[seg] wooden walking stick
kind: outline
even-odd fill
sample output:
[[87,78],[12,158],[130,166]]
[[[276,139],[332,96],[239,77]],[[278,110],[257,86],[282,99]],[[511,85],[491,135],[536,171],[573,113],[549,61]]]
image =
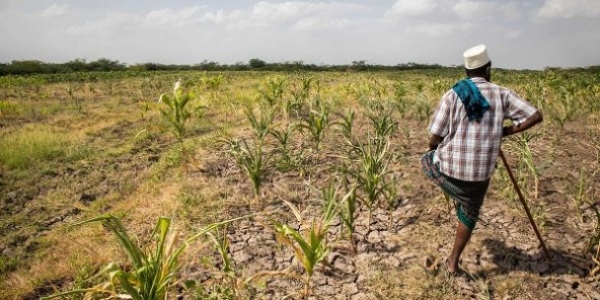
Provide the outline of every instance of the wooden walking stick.
[[501,149],[500,150],[500,156],[508,173],[510,178],[522,204],[523,205],[530,222],[539,241],[542,247],[546,257],[549,262],[551,259],[550,255],[541,236],[535,223],[532,217],[529,209],[526,203],[521,191],[506,159]]

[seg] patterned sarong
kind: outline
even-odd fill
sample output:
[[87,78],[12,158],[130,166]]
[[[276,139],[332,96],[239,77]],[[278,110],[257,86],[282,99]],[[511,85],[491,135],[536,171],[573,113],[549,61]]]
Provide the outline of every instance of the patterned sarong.
[[459,180],[445,175],[439,170],[439,166],[433,163],[435,149],[424,154],[422,158],[422,167],[425,174],[431,179],[448,195],[454,200],[457,216],[460,222],[472,230],[477,222],[479,214],[490,180],[479,182],[471,182]]

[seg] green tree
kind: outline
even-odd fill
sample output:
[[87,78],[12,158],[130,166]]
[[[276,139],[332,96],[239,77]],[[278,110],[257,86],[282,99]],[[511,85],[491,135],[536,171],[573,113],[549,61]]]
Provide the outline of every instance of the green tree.
[[255,58],[251,59],[250,58],[249,65],[251,69],[258,69],[263,68],[266,66],[266,62],[262,60]]

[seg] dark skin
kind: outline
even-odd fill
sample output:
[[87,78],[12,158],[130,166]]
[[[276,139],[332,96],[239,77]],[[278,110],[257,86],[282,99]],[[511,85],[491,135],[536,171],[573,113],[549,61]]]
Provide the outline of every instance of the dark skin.
[[[473,231],[460,222],[457,222],[456,235],[452,251],[445,263],[448,272],[456,274],[459,269],[459,261],[462,253],[471,237],[472,232]],[[526,130],[543,121],[543,115],[538,111],[521,124],[504,127],[503,136],[507,136],[521,132]],[[476,77],[483,77],[486,81],[491,82],[491,62],[480,68],[473,70],[467,70],[467,75],[469,78]],[[430,136],[429,145],[429,150],[435,150],[444,139],[445,138],[434,134]]]

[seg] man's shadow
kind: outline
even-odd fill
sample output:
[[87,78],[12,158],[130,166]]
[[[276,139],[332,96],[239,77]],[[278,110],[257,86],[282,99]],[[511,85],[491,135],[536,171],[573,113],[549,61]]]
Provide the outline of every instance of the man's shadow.
[[485,273],[507,274],[514,271],[523,271],[540,275],[540,276],[573,274],[582,277],[587,276],[592,266],[592,261],[580,253],[571,253],[556,249],[548,249],[550,256],[549,261],[546,257],[541,247],[536,253],[530,254],[523,249],[519,249],[515,247],[509,247],[503,242],[492,239],[486,239],[482,242],[492,255],[492,261],[496,266],[491,270],[486,270]]

